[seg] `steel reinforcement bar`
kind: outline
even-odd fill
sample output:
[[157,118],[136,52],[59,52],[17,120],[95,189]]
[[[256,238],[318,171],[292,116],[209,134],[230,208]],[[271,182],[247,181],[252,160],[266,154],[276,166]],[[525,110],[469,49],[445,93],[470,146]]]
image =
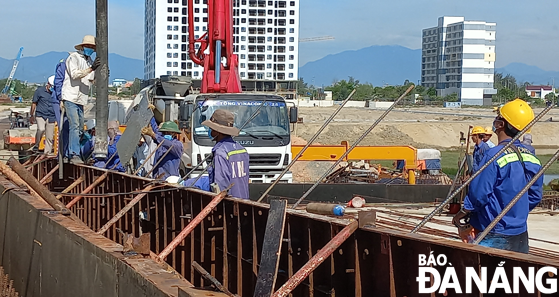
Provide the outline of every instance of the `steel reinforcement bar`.
[[[526,272],[530,266],[538,269],[545,266],[559,267],[559,259],[508,252],[474,245],[386,228],[362,227],[353,232],[326,260],[319,265],[290,293],[294,296],[418,296],[419,256],[444,255],[456,272],[461,286],[465,290],[465,267],[474,267],[478,272],[481,267],[486,267],[490,282],[497,267],[503,263],[509,280],[513,279],[512,275],[513,267],[520,267]],[[195,261],[215,278],[230,292],[242,296],[253,296],[257,278],[268,213],[270,205],[227,197],[216,206],[181,243],[168,254],[165,261],[190,282],[198,287],[210,286],[210,282],[203,279],[190,264]],[[141,233],[151,232],[150,248],[153,254],[160,254],[178,235],[214,198],[216,194],[190,189],[167,186],[154,188],[104,233],[107,238],[122,244],[122,240],[116,228],[139,237]],[[297,210],[288,209],[276,285],[276,291],[285,284],[340,232],[352,222],[345,220],[316,215]],[[153,181],[115,172],[109,172],[106,179],[69,209],[96,232],[110,220],[147,186],[153,185]],[[91,167],[69,165],[63,180],[55,178],[48,185],[56,195],[81,177],[85,179],[66,195],[79,195],[84,189],[105,172]],[[50,161],[36,167],[33,173],[43,176],[57,165]],[[475,286],[472,293],[459,296],[481,296]],[[443,277],[446,267],[433,266]],[[66,204],[72,200],[73,196],[65,196],[60,199]],[[544,274],[543,285],[549,277],[556,279],[558,275]],[[521,285],[521,296],[539,296],[525,292]],[[446,296],[455,296],[453,289],[448,291]],[[497,295],[504,295],[503,290],[497,289]]]

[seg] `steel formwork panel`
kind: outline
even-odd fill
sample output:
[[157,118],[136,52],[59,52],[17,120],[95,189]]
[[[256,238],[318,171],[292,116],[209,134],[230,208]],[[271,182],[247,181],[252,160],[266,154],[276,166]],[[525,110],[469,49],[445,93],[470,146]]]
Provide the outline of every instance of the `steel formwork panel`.
[[[358,228],[341,246],[292,292],[292,296],[420,296],[416,279],[418,275],[418,255],[423,254],[445,254],[458,273],[460,284],[464,287],[463,273],[466,267],[488,267],[489,276],[498,264],[505,260],[508,274],[513,266],[525,267],[532,266],[536,269],[546,266],[559,267],[559,259],[517,253],[465,244],[455,241],[379,227]],[[195,286],[202,287],[211,285],[191,268],[192,261],[196,261],[230,291],[241,296],[252,296],[256,283],[259,259],[262,249],[269,205],[227,197],[223,200],[166,259],[166,262]],[[116,228],[139,237],[143,231],[151,233],[151,251],[158,255],[211,200],[216,195],[198,190],[179,188],[162,184],[153,190],[105,233],[108,238],[122,244]],[[315,254],[350,222],[346,220],[307,213],[303,211],[288,209],[276,285],[276,291]],[[105,224],[141,190],[153,184],[152,180],[110,171],[107,179],[73,206],[71,210],[95,231]],[[69,192],[77,195],[105,171],[91,167],[64,165],[70,167],[64,180],[60,180],[55,176],[48,185],[52,191],[59,193],[81,175],[85,178],[84,182]],[[35,176],[44,176],[55,166],[55,162],[47,162],[33,169]],[[480,296],[478,291],[460,296]],[[147,212],[146,220],[140,218],[140,212]],[[518,296],[540,296],[524,292]],[[62,197],[65,204],[74,197]],[[452,290],[444,296],[456,296]],[[496,295],[504,295],[503,291],[498,290]],[[93,193],[101,195],[93,198]]]

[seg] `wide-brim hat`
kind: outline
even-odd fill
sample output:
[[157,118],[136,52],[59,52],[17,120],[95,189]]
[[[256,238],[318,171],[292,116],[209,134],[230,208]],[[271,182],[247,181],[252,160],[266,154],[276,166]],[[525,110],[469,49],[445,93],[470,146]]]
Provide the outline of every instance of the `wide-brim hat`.
[[238,136],[240,131],[238,128],[234,127],[234,114],[229,111],[222,109],[218,109],[214,111],[212,116],[209,121],[208,119],[201,124],[208,127],[211,129],[223,134],[233,136]]
[[96,47],[96,40],[94,36],[90,35],[85,35],[83,38],[82,43],[75,45],[75,49],[78,50],[83,50],[83,46],[86,45],[90,45]]

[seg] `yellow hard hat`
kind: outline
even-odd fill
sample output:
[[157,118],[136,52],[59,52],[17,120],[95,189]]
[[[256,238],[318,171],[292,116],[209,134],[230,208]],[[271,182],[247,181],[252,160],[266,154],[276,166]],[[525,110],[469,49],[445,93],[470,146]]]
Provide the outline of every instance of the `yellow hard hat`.
[[[518,98],[509,102],[502,106],[499,110],[499,115],[508,122],[508,123],[519,131],[525,128],[534,118],[534,113],[532,109],[527,102]],[[527,133],[531,133],[528,130]]]
[[485,134],[487,134],[491,135],[493,133],[492,128],[493,127],[486,127],[485,130]]
[[471,135],[484,134],[485,134],[485,129],[483,127],[479,126],[476,126],[472,128]]

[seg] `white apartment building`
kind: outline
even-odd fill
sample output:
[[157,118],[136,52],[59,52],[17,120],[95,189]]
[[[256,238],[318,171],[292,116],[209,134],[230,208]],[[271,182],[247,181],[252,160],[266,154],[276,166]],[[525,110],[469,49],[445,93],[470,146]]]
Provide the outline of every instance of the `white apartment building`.
[[490,23],[482,21],[467,21],[462,17],[444,17],[438,18],[438,26],[422,30],[422,58],[421,85],[428,88],[432,87],[436,88],[438,96],[445,96],[456,92],[463,105],[490,105],[492,96],[498,91],[494,89],[494,71],[496,56],[495,44],[496,36],[496,23]]
[[[299,0],[288,0],[284,1],[272,0],[232,0],[234,9],[234,52],[239,56],[239,68],[240,76],[244,87],[246,82],[258,89],[260,85],[264,88],[264,82],[293,81],[298,79],[299,2]],[[204,68],[191,61],[188,55],[188,17],[187,0],[145,0],[144,79],[156,78],[162,75],[175,75],[190,76],[195,80],[201,80]],[[207,31],[207,0],[194,0],[194,20],[196,39]]]

